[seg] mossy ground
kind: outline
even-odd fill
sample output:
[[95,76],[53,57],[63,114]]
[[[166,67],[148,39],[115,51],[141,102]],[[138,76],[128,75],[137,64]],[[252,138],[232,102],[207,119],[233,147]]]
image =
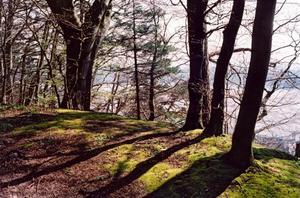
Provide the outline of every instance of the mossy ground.
[[202,140],[200,130],[176,133],[174,128],[170,125],[165,123],[141,121],[126,118],[110,114],[65,110],[37,110],[33,112],[28,109],[16,109],[13,114],[0,118],[0,147],[1,151],[0,184],[0,196],[43,197],[76,197],[95,196],[105,192],[105,196],[116,197],[217,197],[300,197],[300,163],[291,156],[278,151],[271,150],[258,146],[255,150],[255,165],[243,172],[221,162],[220,156],[230,148],[230,137],[215,137]]

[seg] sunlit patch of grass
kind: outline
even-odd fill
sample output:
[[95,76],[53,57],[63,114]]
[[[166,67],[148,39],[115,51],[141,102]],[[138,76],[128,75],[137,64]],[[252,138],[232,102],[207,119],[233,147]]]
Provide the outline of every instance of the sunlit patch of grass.
[[145,150],[137,150],[135,146],[131,144],[126,144],[128,145],[123,145],[109,151],[109,155],[110,155],[113,162],[111,163],[105,164],[104,167],[113,175],[127,173],[131,171],[135,168],[137,164],[143,161],[149,157],[149,153]]
[[182,172],[184,170],[181,168],[176,168],[172,167],[167,163],[158,163],[142,176],[141,175],[140,180],[145,184],[147,192],[151,192],[155,190],[162,185],[167,181],[178,174]]
[[293,157],[287,154],[282,152],[269,149],[264,149],[256,149],[255,152],[259,159],[255,163],[259,165],[260,169],[259,171],[251,171],[251,167],[247,172],[243,174],[232,183],[238,183],[238,185],[231,185],[222,195],[222,197],[232,197],[236,198],[249,197],[272,197],[276,198],[287,197],[296,198],[300,197],[300,167],[296,159],[293,159]]

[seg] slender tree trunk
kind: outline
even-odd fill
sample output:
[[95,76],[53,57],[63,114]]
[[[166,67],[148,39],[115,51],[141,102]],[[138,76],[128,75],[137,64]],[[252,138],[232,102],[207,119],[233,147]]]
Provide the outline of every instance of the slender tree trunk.
[[211,108],[211,116],[210,121],[208,125],[205,130],[205,133],[212,135],[220,135],[224,132],[223,128],[224,120],[224,108],[225,86],[226,77],[228,66],[234,50],[234,46],[237,34],[242,20],[244,9],[245,4],[245,0],[234,0],[231,16],[228,24],[223,34],[223,42],[220,54],[217,63],[214,80],[213,89],[213,94]]
[[[4,81],[4,76],[5,78],[4,71],[4,67],[2,50],[1,49],[0,60],[0,86],[1,84],[0,89],[0,103],[1,105],[4,101],[4,94],[3,96],[4,90],[4,85],[3,87]],[[3,11],[3,0],[0,0],[0,27],[4,26],[3,25],[2,21]],[[0,37],[0,46],[2,46],[3,45],[2,34]],[[2,53],[2,57],[1,55]]]
[[24,50],[24,55],[23,53],[22,59],[21,72],[20,77],[19,94],[19,99],[18,103],[22,105],[24,104],[24,79],[26,68],[26,62],[28,50],[28,45],[27,45]]
[[40,58],[36,73],[36,79],[34,93],[34,103],[37,103],[38,101],[38,96],[40,91],[41,73],[42,68],[44,63],[45,57],[46,56],[45,49],[46,51],[49,45],[49,26],[48,22],[46,22],[45,27],[43,34],[43,36],[41,46]]
[[204,85],[205,84],[203,76],[203,68],[206,63],[205,52],[206,29],[205,20],[205,13],[207,6],[208,0],[187,0],[188,20],[189,41],[190,57],[190,77],[188,85],[189,97],[189,106],[188,110],[185,124],[182,129],[184,131],[192,130],[194,129],[203,128],[202,117],[202,104]]
[[154,103],[155,91],[155,70],[157,65],[157,61],[158,43],[158,22],[156,18],[157,13],[156,12],[155,2],[153,2],[153,20],[155,28],[154,37],[154,48],[153,57],[150,70],[150,77],[149,96],[149,109],[150,113],[149,118],[150,121],[154,121],[155,117],[155,107]]
[[204,57],[206,60],[204,65],[203,66],[203,71],[204,86],[203,93],[202,112],[202,118],[203,126],[206,128],[209,122],[210,118],[211,107],[210,109],[211,102],[210,85],[209,70],[208,51],[208,41],[206,38],[205,43],[205,53]]
[[136,40],[137,40],[136,35],[137,37],[136,26],[136,22],[135,5],[135,0],[133,0],[133,43],[134,63],[134,77],[135,81],[136,97],[136,116],[138,120],[141,119],[140,102],[140,94],[139,79],[138,62],[137,52],[138,52]]
[[155,68],[154,64],[156,63],[152,63],[151,69],[150,72],[150,78],[149,95],[149,109],[150,113],[149,117],[149,121],[154,121],[155,117],[155,113],[154,100],[154,94],[155,96],[154,89],[155,85],[154,74],[154,66]]
[[57,99],[57,103],[59,107],[61,103],[58,88],[55,81],[55,77],[56,77],[54,73],[53,72],[53,66],[56,67],[55,65],[57,65],[57,60],[56,56],[58,41],[58,39],[59,33],[57,29],[54,33],[51,52],[50,61],[48,65],[48,70],[49,68],[48,74],[51,81],[51,88],[53,89]]
[[107,114],[109,112],[114,113],[115,109],[114,107],[115,101],[115,97],[117,93],[119,87],[120,73],[121,72],[116,72],[114,75],[113,85],[111,90],[111,94],[108,101],[107,102],[107,106],[106,110]]
[[225,161],[238,167],[247,167],[252,164],[253,158],[252,144],[255,134],[255,127],[261,103],[269,66],[272,43],[273,24],[276,5],[276,0],[258,0],[257,3],[256,14],[254,22],[254,27],[252,37],[252,52],[249,70],[244,93],[239,114],[232,141],[231,151],[224,156]]
[[2,86],[2,97],[0,101],[0,102],[5,104],[13,102],[12,93],[12,88],[11,71],[13,62],[12,59],[12,35],[14,15],[13,5],[13,1],[8,1],[8,13],[5,22],[4,26],[5,26],[3,49],[2,48],[3,58],[3,69],[4,77]]

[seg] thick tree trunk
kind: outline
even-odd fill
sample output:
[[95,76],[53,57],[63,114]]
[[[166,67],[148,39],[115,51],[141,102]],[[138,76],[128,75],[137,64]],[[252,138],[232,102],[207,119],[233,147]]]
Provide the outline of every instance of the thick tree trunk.
[[74,3],[72,0],[59,1],[53,0],[47,0],[48,4],[55,16],[59,24],[63,31],[63,35],[66,42],[67,50],[66,85],[63,100],[59,107],[86,110],[90,110],[91,96],[91,91],[92,69],[94,61],[99,44],[108,24],[106,19],[110,18],[111,0],[95,0],[88,11],[85,15],[85,20],[82,26],[75,12]]
[[182,129],[184,131],[192,130],[194,129],[203,128],[202,119],[202,106],[203,92],[205,88],[205,84],[203,76],[203,68],[206,63],[205,52],[206,29],[205,20],[205,13],[207,6],[208,0],[187,0],[188,20],[189,41],[190,57],[190,77],[188,85],[189,97],[189,106],[188,110],[185,124]]
[[66,51],[67,55],[66,76],[66,89],[64,95],[64,101],[61,107],[68,108],[78,109],[78,105],[75,96],[76,87],[77,79],[77,75],[79,66],[78,62],[80,53],[81,44],[81,40],[77,36],[76,40],[74,37],[73,39],[71,35],[64,35],[67,44]]
[[258,0],[257,3],[256,13],[252,38],[252,52],[249,70],[244,93],[239,114],[232,141],[232,146],[230,152],[225,155],[224,158],[227,162],[236,166],[245,168],[252,164],[253,158],[252,143],[256,132],[254,132],[257,119],[262,100],[263,93],[268,72],[272,43],[273,24],[276,4],[276,0]]
[[205,133],[212,135],[216,135],[217,136],[223,134],[224,112],[225,83],[228,66],[234,50],[234,46],[237,34],[242,20],[244,9],[245,4],[245,0],[235,0],[233,6],[231,16],[228,24],[224,32],[223,41],[220,54],[217,63],[214,79],[213,90],[213,94],[211,108],[211,116],[210,121],[208,125],[205,130]]
[[72,108],[77,109],[78,107],[75,97],[77,78],[78,69],[79,67],[78,62],[81,49],[81,31],[79,19],[76,16],[74,9],[73,1],[71,0],[58,1],[54,0],[46,0],[51,10],[55,17],[63,32],[63,36],[66,44],[66,82],[62,104],[61,102],[60,107],[65,108]]
[[[111,5],[101,4],[100,3],[92,9],[86,14],[85,19],[87,22],[82,25],[83,33],[83,40],[81,52],[81,56],[79,62],[78,84],[77,87],[77,100],[79,105],[79,109],[86,110],[90,110],[91,99],[92,79],[92,69],[94,64],[94,60],[100,44],[103,38],[110,21]],[[98,9],[103,11],[100,13],[96,13]],[[99,20],[96,15],[102,16]],[[90,23],[92,20],[92,26]]]

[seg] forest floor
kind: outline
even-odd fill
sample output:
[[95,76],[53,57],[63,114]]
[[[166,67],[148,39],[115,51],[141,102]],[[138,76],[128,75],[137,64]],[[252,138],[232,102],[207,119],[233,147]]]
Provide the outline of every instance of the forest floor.
[[220,160],[220,156],[230,148],[230,136],[206,138],[201,135],[201,130],[185,132],[176,132],[175,128],[166,123],[139,121],[110,114],[65,110],[53,110],[30,108],[18,108],[10,109],[0,108],[0,197],[131,197],[218,197],[296,197],[300,197],[300,161],[287,154],[256,145],[255,151],[255,165],[245,170],[239,170],[225,164]]

